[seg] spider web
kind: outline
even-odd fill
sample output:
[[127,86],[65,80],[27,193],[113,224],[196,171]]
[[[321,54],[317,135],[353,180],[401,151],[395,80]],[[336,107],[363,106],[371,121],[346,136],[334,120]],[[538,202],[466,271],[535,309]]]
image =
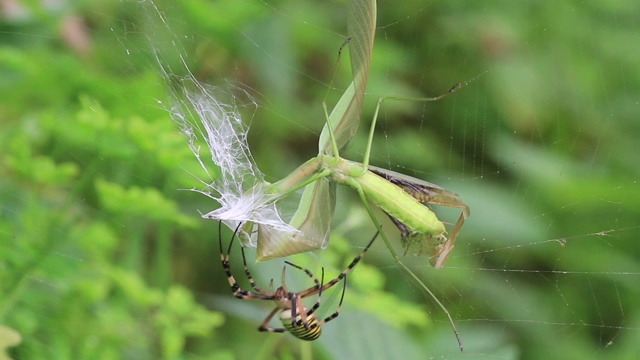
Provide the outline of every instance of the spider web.
[[[406,358],[632,358],[640,353],[638,299],[639,258],[634,241],[640,229],[637,148],[638,73],[634,22],[638,15],[630,1],[617,4],[471,4],[467,2],[378,4],[378,27],[363,119],[357,135],[344,157],[359,161],[366,145],[366,130],[378,95],[432,96],[441,94],[459,81],[463,87],[437,103],[385,102],[376,132],[371,163],[432,182],[459,194],[472,209],[453,252],[442,270],[431,269],[424,257],[403,258],[451,312],[466,348],[460,355],[445,315],[395,264],[382,244],[377,244],[353,272],[341,316],[324,329],[322,338],[310,348],[318,358],[388,358],[401,352]],[[116,104],[130,96],[140,102],[128,109],[163,131],[142,127],[140,139],[152,139],[157,156],[140,151],[146,163],[167,162],[173,169],[170,181],[160,181],[161,174],[128,163],[128,143],[103,144],[118,156],[94,159],[92,170],[114,182],[126,175],[141,180],[125,187],[142,191],[139,197],[155,206],[136,208],[136,199],[100,182],[99,190],[128,203],[126,207],[75,195],[68,198],[70,219],[51,229],[55,237],[71,240],[47,242],[11,251],[17,261],[37,265],[9,267],[9,273],[25,288],[37,288],[40,295],[16,301],[34,313],[64,302],[63,294],[79,279],[91,279],[94,273],[109,273],[122,297],[129,299],[105,314],[116,324],[126,318],[121,313],[134,313],[151,338],[165,336],[156,316],[131,299],[179,283],[201,303],[224,315],[226,322],[214,330],[220,355],[249,356],[240,349],[248,343],[272,346],[275,356],[302,351],[292,338],[254,331],[271,308],[232,299],[218,261],[216,223],[197,218],[218,204],[183,189],[196,188],[216,175],[202,173],[196,159],[187,160],[190,146],[167,116],[170,81],[162,72],[195,77],[204,84],[225,85],[230,80],[229,94],[250,93],[259,107],[238,109],[249,129],[248,140],[252,155],[267,181],[276,181],[313,156],[323,119],[321,101],[331,106],[351,80],[346,51],[337,64],[338,51],[345,38],[344,4],[305,2],[189,2],[182,6],[158,1],[78,10],[87,23],[94,54],[113,48],[111,71],[147,74],[156,93],[140,87],[141,97],[121,79],[103,90],[82,90],[92,123],[103,107],[111,116],[104,119],[103,136],[143,126]],[[374,231],[352,189],[339,189],[333,237],[327,250],[295,259],[318,274],[321,266],[334,275],[359,252]],[[282,261],[248,264],[263,288],[273,279],[279,283]],[[22,306],[4,300],[1,323],[36,326]],[[3,212],[13,219],[31,203],[26,193],[3,193]],[[64,354],[41,333],[17,327],[22,334],[33,334],[30,353],[16,352],[22,359],[46,350]],[[12,28],[1,34],[16,42],[57,36],[51,24],[27,33]],[[93,208],[101,222],[92,230],[77,230],[85,218],[77,214],[86,201],[104,204]],[[61,151],[54,146],[41,147],[60,163],[85,164],[82,152]],[[153,187],[178,204],[180,217],[151,201]],[[150,283],[136,291],[123,291],[132,275],[120,273],[118,262]],[[206,358],[208,347],[186,346],[185,357]],[[307,277],[294,273],[287,280],[292,288],[308,288]],[[142,233],[138,246],[111,245],[138,231]],[[458,210],[433,207],[444,220],[455,222]],[[333,312],[340,291],[327,294],[325,313]],[[170,252],[169,270],[149,265]],[[128,220],[142,215],[149,228],[138,229]],[[129,231],[97,231],[103,224],[117,224]],[[234,275],[242,279],[241,259],[234,256]],[[384,228],[397,239],[393,225],[381,216]],[[92,254],[103,251],[113,254],[106,263]],[[10,231],[4,232],[8,241],[23,239]],[[137,265],[130,254],[137,252],[144,261]],[[36,227],[47,228],[43,220],[31,220]],[[426,323],[407,321],[412,317],[429,319]],[[159,134],[176,134],[175,138],[153,138]],[[76,139],[78,148],[94,149]],[[45,216],[31,209],[32,219]],[[408,307],[421,313],[401,314]],[[48,16],[59,16],[55,10],[46,9]],[[64,189],[63,181],[50,188]],[[92,149],[88,158],[102,154]],[[74,331],[63,330],[68,340]]]

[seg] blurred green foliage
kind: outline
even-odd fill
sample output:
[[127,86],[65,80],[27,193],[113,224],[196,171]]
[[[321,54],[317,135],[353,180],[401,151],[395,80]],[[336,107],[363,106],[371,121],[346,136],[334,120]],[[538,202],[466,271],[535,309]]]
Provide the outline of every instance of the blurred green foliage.
[[[345,1],[182,1],[131,2],[90,0],[49,7],[46,2],[5,1],[0,30],[0,351],[16,359],[295,358],[413,359],[460,357],[450,326],[439,309],[396,268],[383,247],[374,247],[351,276],[342,316],[326,326],[318,343],[300,343],[289,335],[261,334],[255,330],[272,306],[233,299],[219,263],[216,223],[198,218],[216,205],[198,193],[180,190],[198,187],[199,165],[166,110],[169,86],[155,58],[159,55],[168,70],[182,76],[189,70],[201,81],[217,85],[229,80],[250,89],[261,106],[244,115],[251,124],[250,143],[257,163],[271,181],[280,178],[315,154],[323,119],[321,101],[333,102],[350,81],[347,50],[337,66],[337,50],[345,39]],[[473,212],[445,269],[434,271],[422,257],[406,259],[443,301],[456,320],[468,355],[474,358],[588,358],[633,359],[640,356],[639,259],[637,237],[640,227],[639,106],[640,76],[637,22],[640,12],[632,1],[472,2],[458,0],[435,3],[416,1],[379,3],[377,36],[362,129],[379,95],[436,96],[460,81],[466,86],[437,104],[386,102],[375,141],[373,163],[433,182],[460,194]],[[327,267],[328,277],[345,267],[374,231],[350,191],[340,192],[335,231],[329,247],[315,256],[303,255],[294,260],[311,268]],[[280,278],[281,260],[250,265],[260,284]],[[354,140],[347,157],[358,161],[366,140],[363,129]],[[327,294],[323,314],[333,311],[339,294]],[[293,278],[291,286],[307,287],[304,277]],[[234,256],[234,272],[243,274]]]

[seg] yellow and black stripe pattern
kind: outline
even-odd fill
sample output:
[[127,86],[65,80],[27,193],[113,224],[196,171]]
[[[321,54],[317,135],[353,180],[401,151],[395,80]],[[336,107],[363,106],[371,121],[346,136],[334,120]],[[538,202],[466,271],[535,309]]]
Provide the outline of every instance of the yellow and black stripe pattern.
[[284,328],[294,336],[302,340],[311,341],[318,339],[321,334],[321,328],[318,318],[313,314],[307,317],[307,325],[304,324],[300,316],[296,317],[295,325],[291,320],[291,310],[283,310],[280,315]]

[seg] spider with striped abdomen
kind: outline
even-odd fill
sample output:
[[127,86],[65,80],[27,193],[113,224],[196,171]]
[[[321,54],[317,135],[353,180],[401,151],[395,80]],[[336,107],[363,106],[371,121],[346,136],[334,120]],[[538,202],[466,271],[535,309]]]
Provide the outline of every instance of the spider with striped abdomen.
[[[347,275],[357,264],[361,260],[376,238],[378,232],[364,249],[336,278],[324,283],[324,267],[322,273],[320,280],[309,270],[286,260],[282,272],[281,285],[273,291],[273,278],[268,291],[257,286],[248,268],[243,247],[241,249],[245,273],[250,284],[254,291],[245,290],[240,287],[232,274],[229,261],[231,248],[236,236],[239,226],[233,234],[226,253],[223,249],[221,230],[221,225],[219,225],[219,241],[222,266],[228,279],[232,291],[235,297],[246,300],[275,300],[276,306],[268,315],[257,330],[264,332],[273,332],[282,333],[287,331],[301,340],[316,340],[321,334],[322,325],[338,317],[345,296]],[[334,313],[322,319],[317,318],[315,312],[320,306],[322,293],[335,285],[343,280],[343,288],[338,305]],[[292,292],[287,289],[285,282],[286,264],[303,272],[314,282],[313,286],[298,292]],[[268,323],[279,310],[283,328],[276,328],[268,327]],[[306,308],[302,299],[317,294],[316,300],[313,306]]]

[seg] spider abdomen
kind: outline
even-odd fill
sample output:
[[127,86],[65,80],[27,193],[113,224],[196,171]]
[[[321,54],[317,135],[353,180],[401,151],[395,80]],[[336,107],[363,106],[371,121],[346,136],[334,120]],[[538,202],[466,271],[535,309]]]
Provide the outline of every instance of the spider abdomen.
[[297,316],[294,325],[291,319],[291,309],[286,309],[280,312],[280,318],[283,324],[284,328],[296,337],[302,340],[311,341],[318,339],[321,334],[321,327],[319,326],[317,317],[313,314],[307,316],[307,327],[303,322],[299,313]]

